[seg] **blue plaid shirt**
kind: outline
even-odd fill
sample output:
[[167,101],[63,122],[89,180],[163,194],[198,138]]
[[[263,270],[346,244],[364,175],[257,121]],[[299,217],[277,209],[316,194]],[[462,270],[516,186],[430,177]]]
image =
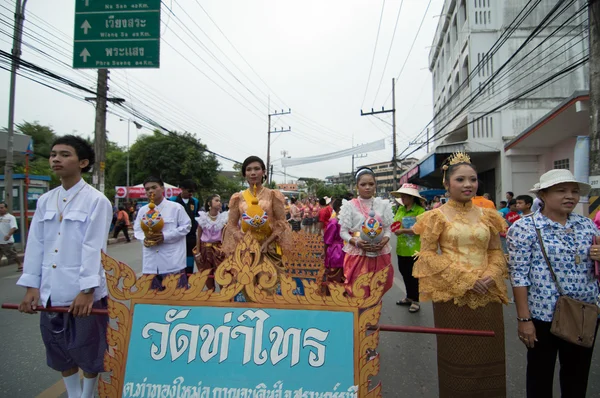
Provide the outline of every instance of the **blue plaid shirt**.
[[519,220],[508,231],[507,239],[509,254],[509,267],[511,282],[514,287],[528,286],[529,307],[532,318],[551,323],[556,302],[559,294],[541,250],[535,228],[540,229],[547,255],[552,265],[564,294],[575,299],[590,303],[598,303],[599,287],[594,275],[594,262],[588,256],[593,237],[600,234],[593,221],[585,217],[572,213],[564,226],[547,218],[539,212]]

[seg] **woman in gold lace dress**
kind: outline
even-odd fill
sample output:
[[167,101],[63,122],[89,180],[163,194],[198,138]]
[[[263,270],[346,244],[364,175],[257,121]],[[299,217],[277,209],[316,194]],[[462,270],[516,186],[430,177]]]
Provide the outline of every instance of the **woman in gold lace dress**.
[[245,233],[251,233],[256,240],[261,244],[261,252],[270,258],[281,273],[284,271],[281,259],[283,250],[289,249],[291,242],[291,228],[286,220],[285,205],[285,197],[281,192],[264,187],[263,183],[266,179],[266,166],[262,159],[256,156],[250,156],[243,162],[241,172],[249,184],[249,188],[231,196],[229,203],[229,217],[224,233],[222,250],[227,257],[233,253],[237,245],[242,239]]
[[419,279],[420,297],[422,301],[432,300],[435,326],[439,328],[450,328],[491,330],[495,332],[495,338],[446,335],[437,335],[439,397],[506,397],[504,330],[502,303],[508,303],[505,281],[507,274],[506,261],[501,248],[499,233],[505,231],[506,223],[495,210],[473,207],[471,199],[475,196],[478,186],[477,172],[466,154],[457,154],[449,158],[444,168],[444,184],[450,195],[449,203],[420,215],[414,229],[415,233],[420,235],[421,249],[412,274]]

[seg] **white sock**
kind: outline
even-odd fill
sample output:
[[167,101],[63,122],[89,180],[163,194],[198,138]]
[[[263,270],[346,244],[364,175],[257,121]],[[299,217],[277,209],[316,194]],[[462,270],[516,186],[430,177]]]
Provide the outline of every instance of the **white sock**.
[[96,389],[98,377],[97,375],[95,378],[88,378],[84,377],[83,380],[83,391],[81,395],[81,398],[94,398],[95,396]]
[[80,381],[80,377],[79,373],[76,373],[67,377],[63,377],[64,382],[67,390],[68,398],[80,398],[82,393],[82,387]]

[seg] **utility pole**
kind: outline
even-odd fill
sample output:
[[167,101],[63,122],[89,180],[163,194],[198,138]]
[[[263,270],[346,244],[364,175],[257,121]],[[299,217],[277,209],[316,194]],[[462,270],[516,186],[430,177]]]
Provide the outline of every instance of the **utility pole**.
[[[291,114],[291,108],[286,112],[282,111],[278,113],[277,111],[268,114],[268,134],[267,157],[267,161],[266,168],[268,172],[270,169],[270,146],[271,142],[270,138],[271,134],[277,133],[290,132],[292,127],[288,127],[288,129],[283,129],[278,130],[275,127],[274,131],[271,131],[271,116],[279,116],[284,115]],[[272,180],[271,173],[269,173],[267,182],[270,183]]]
[[96,159],[96,164],[93,170],[93,182],[98,190],[103,193],[105,188],[104,183],[106,136],[106,116],[107,106],[108,84],[108,69],[99,69],[96,96],[96,106],[95,129],[94,148]]
[[[9,93],[8,137],[7,138],[7,153],[4,172],[5,176],[5,200],[9,214],[13,212],[13,177],[14,155],[14,121],[17,71],[20,61],[22,36],[25,17],[25,7],[28,0],[16,0],[15,17],[13,39],[10,86]],[[25,217],[27,223],[27,214]]]
[[106,124],[107,102],[118,103],[122,103],[126,101],[122,98],[108,98],[108,69],[98,69],[98,79],[97,84],[96,97],[85,97],[86,100],[96,102],[95,130],[94,141],[94,149],[96,161],[93,170],[93,184],[100,192],[104,193],[105,189],[105,172],[106,150]]
[[385,110],[383,106],[381,111],[375,111],[371,108],[371,112],[363,112],[361,109],[361,116],[367,116],[380,114],[387,113],[392,113],[392,122],[393,132],[392,136],[393,140],[393,154],[392,158],[393,178],[393,189],[396,190],[398,189],[397,171],[398,167],[397,162],[397,154],[396,131],[396,120],[395,97],[395,78],[392,79],[392,109]]
[[[594,177],[600,176],[600,25],[600,1],[596,0],[589,0],[588,5],[589,35],[589,62],[588,64],[590,76],[590,142],[589,165],[589,174],[590,180]],[[596,187],[592,186],[592,190],[589,195],[590,197],[600,196],[600,187]]]

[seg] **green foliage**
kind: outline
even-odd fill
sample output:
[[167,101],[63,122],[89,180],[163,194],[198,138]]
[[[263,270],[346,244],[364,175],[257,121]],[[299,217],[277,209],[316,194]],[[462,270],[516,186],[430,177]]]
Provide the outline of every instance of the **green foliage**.
[[174,133],[167,135],[155,131],[152,135],[141,135],[131,147],[130,152],[131,185],[142,183],[147,176],[158,176],[166,182],[176,185],[187,179],[193,179],[198,185],[199,196],[203,197],[214,190],[217,177],[219,164],[214,155],[206,151],[206,146],[190,133]]
[[242,184],[236,179],[232,179],[222,175],[218,175],[216,179],[215,186],[213,192],[219,194],[223,202],[228,201],[231,196],[235,193],[243,190]]
[[268,183],[264,184],[267,188],[272,189],[277,189],[277,182],[275,182],[274,180]]

